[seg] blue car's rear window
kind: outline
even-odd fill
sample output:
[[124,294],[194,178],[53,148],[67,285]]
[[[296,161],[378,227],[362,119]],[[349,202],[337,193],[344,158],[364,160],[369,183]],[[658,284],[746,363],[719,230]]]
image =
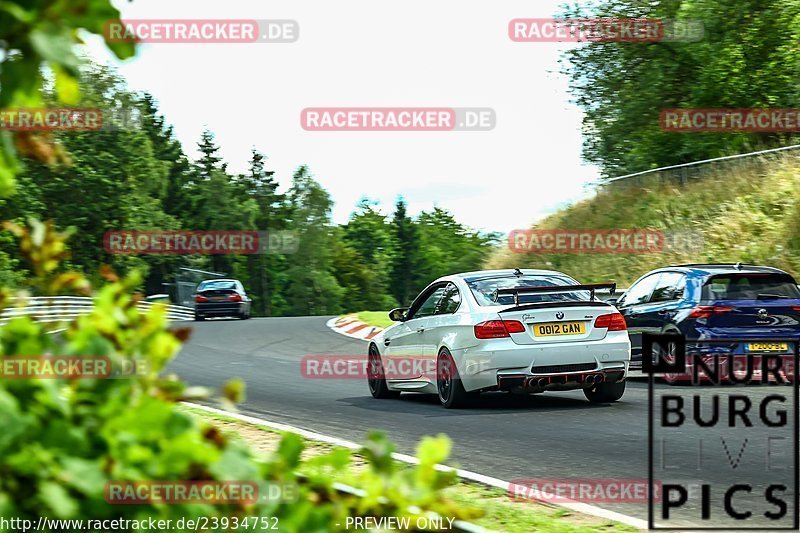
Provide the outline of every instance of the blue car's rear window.
[[762,274],[745,273],[741,274],[728,274],[712,276],[702,287],[702,300],[757,300],[780,299],[800,299],[800,291],[794,279],[789,276],[781,274]]

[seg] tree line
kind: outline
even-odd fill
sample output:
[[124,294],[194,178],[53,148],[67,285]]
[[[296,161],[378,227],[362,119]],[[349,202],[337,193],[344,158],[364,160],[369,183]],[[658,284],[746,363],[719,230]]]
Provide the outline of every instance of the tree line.
[[660,110],[674,108],[800,108],[800,97],[797,88],[800,83],[797,66],[797,22],[800,18],[800,0],[660,0],[649,2],[634,0],[603,0],[588,7],[576,5],[563,11],[564,18],[607,18],[699,21],[704,29],[702,39],[692,42],[594,42],[571,48],[563,59],[563,71],[569,75],[574,100],[584,112],[584,158],[600,166],[606,178],[674,164],[797,143],[797,133],[757,132],[684,132],[666,131],[660,127]]
[[[297,167],[287,190],[282,190],[265,154],[253,148],[246,173],[233,173],[223,159],[212,132],[206,129],[198,142],[199,157],[195,161],[188,157],[152,95],[130,91],[123,78],[109,68],[91,64],[80,75],[81,106],[124,110],[124,114],[135,117],[138,126],[85,131],[51,131],[52,145],[42,145],[42,149],[55,151],[54,157],[23,158],[14,196],[0,200],[0,213],[4,220],[52,219],[59,229],[71,228],[69,267],[93,276],[103,264],[122,274],[136,268],[144,273],[143,290],[148,294],[165,292],[164,284],[173,282],[180,267],[223,272],[242,281],[253,299],[253,313],[267,316],[330,314],[363,310],[381,310],[408,303],[425,285],[440,275],[480,268],[500,238],[498,234],[485,234],[461,225],[448,210],[436,207],[412,218],[403,199],[398,198],[392,214],[383,214],[375,202],[364,197],[345,224],[333,224],[331,217],[333,200],[304,164]],[[244,255],[110,255],[103,247],[104,233],[117,230],[209,230],[292,231],[300,244],[295,253]],[[0,283],[18,286],[27,275],[9,234],[0,239]],[[52,95],[45,94],[45,101],[55,102]]]

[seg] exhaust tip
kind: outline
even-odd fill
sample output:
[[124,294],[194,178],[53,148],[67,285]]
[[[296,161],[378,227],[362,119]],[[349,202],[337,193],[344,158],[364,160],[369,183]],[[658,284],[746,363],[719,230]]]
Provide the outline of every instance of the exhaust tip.
[[538,387],[544,388],[544,387],[548,385],[548,379],[546,378],[540,378],[537,382]]
[[584,377],[584,383],[589,384],[593,384],[595,381],[595,376],[590,374]]

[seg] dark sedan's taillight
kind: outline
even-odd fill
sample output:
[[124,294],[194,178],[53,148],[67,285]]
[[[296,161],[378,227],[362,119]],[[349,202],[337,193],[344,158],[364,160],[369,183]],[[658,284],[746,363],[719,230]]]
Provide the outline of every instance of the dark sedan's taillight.
[[195,298],[195,302],[200,303],[209,301],[208,300],[208,298],[204,296],[200,295],[196,295]]
[[242,301],[242,299],[241,295],[237,294],[233,294],[228,297],[228,300],[233,301]]

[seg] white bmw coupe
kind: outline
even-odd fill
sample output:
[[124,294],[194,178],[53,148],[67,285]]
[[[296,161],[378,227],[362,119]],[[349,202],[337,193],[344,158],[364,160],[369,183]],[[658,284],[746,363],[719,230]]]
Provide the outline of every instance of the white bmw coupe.
[[371,339],[368,351],[367,379],[374,398],[393,398],[404,392],[435,393],[447,409],[464,406],[470,398],[484,391],[506,391],[525,394],[582,389],[588,401],[600,403],[615,402],[624,394],[631,355],[631,347],[624,319],[613,306],[596,299],[595,291],[608,290],[613,294],[616,284],[582,285],[564,273],[546,270],[516,269],[471,272],[441,277],[425,288],[409,307],[392,310],[389,316],[395,323]]

